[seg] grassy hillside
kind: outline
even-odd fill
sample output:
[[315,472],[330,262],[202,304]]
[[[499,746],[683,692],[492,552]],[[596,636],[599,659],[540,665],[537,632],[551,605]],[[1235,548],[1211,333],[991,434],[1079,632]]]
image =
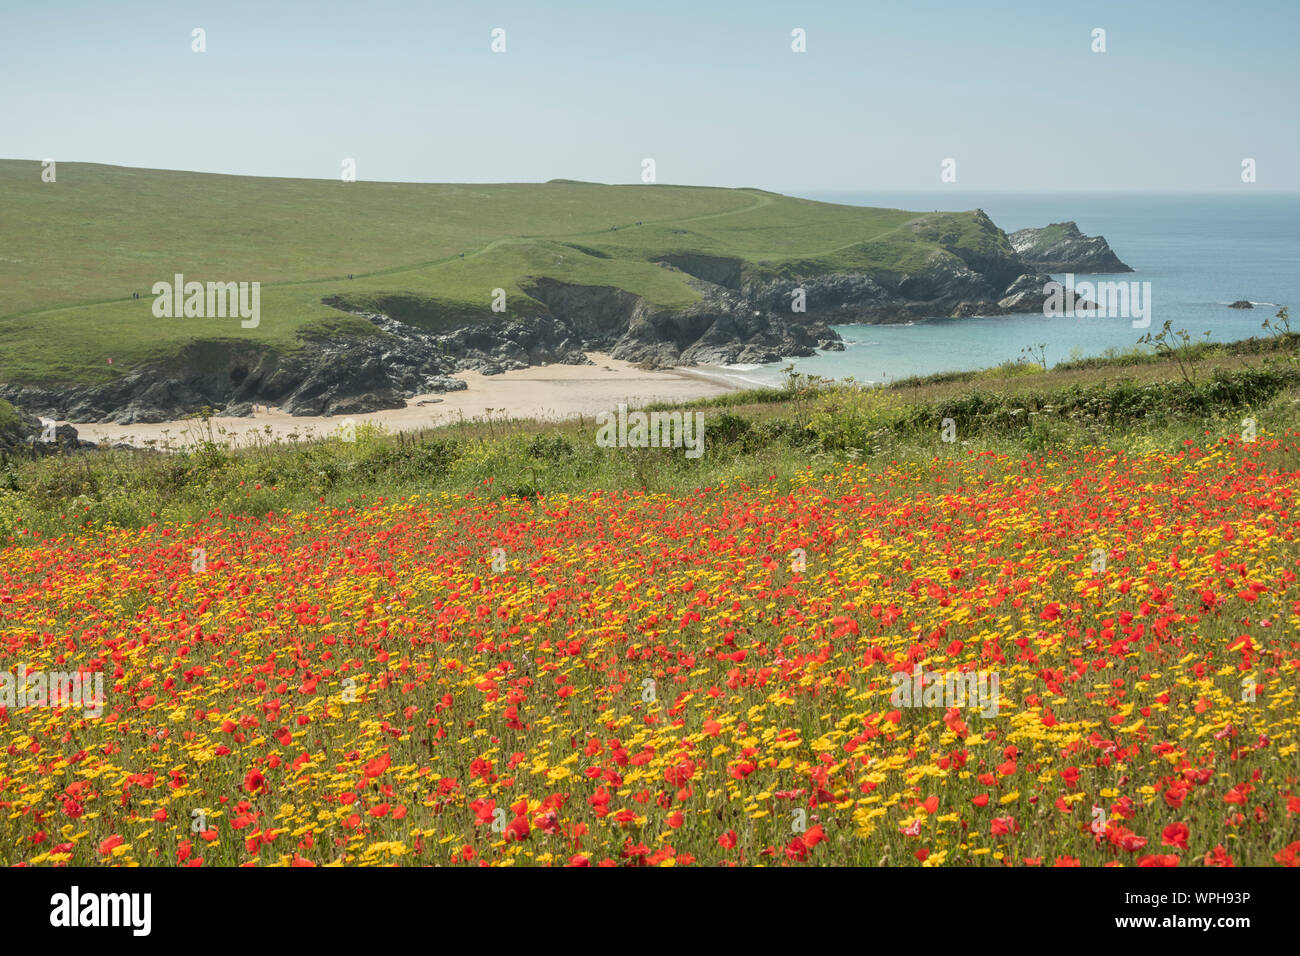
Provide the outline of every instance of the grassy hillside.
[[[539,275],[573,283],[620,287],[665,307],[684,307],[697,299],[684,273],[655,264],[666,255],[696,253],[738,260],[744,275],[814,274],[834,270],[914,271],[949,247],[982,251],[1007,244],[1004,236],[981,228],[973,214],[924,214],[819,203],[756,190],[656,185],[606,185],[560,181],[542,184],[403,184],[259,178],[60,163],[55,184],[42,182],[38,162],[2,160],[0,172],[0,382],[48,383],[104,381],[138,364],[164,361],[192,343],[235,343],[282,351],[295,348],[303,335],[369,334],[371,326],[322,304],[322,298],[341,295],[353,307],[377,306],[399,295],[413,305],[408,314],[432,327],[490,316],[491,290],[505,288],[510,315],[527,315],[542,308],[522,291]],[[150,286],[179,272],[192,281],[261,281],[261,325],[247,331],[230,319],[155,319]]]

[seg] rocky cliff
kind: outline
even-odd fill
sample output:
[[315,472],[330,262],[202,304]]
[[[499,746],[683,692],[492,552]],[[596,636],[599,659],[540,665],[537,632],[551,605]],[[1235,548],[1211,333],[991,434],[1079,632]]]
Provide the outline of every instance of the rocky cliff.
[[210,343],[161,367],[139,368],[107,384],[52,387],[0,385],[0,396],[43,416],[70,420],[130,424],[174,419],[207,407],[228,415],[249,415],[253,403],[277,406],[293,415],[338,415],[401,407],[413,395],[462,389],[466,385],[452,374],[466,369],[491,374],[538,364],[584,364],[587,350],[607,351],[617,358],[657,367],[704,364],[765,363],[844,347],[832,324],[900,322],[921,317],[990,315],[1041,310],[1049,271],[1127,271],[1101,237],[1082,237],[1072,222],[1006,235],[979,210],[958,227],[950,220],[921,217],[908,224],[932,251],[909,268],[827,272],[790,265],[775,273],[728,257],[681,253],[658,259],[659,267],[684,273],[699,299],[686,308],[663,308],[617,287],[569,284],[543,275],[521,285],[522,291],[543,309],[539,314],[482,318],[435,332],[391,316],[354,307],[342,296],[326,297],[325,304],[366,318],[375,326],[373,335],[342,340],[309,340],[288,354]]
[[1052,273],[1117,273],[1134,271],[1117,257],[1103,236],[1088,237],[1082,234],[1075,223],[1070,221],[1039,228],[1027,228],[1011,233],[1008,238],[1021,260],[1043,272]]
[[4,400],[0,400],[0,462],[10,457],[38,457],[72,450],[96,447],[95,443],[80,439],[76,429],[69,425],[51,427],[29,412],[15,407]]

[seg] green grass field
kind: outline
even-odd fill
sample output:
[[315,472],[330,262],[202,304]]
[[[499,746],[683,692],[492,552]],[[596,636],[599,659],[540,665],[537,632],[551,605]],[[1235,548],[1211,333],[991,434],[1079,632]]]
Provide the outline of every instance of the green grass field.
[[[295,349],[304,336],[370,334],[370,324],[322,304],[325,297],[340,296],[348,306],[375,308],[393,295],[409,296],[419,323],[431,328],[491,317],[492,289],[505,289],[509,316],[525,316],[543,308],[522,291],[541,275],[576,284],[620,287],[663,307],[685,307],[697,298],[684,273],[655,264],[666,255],[693,253],[736,259],[746,276],[811,275],[832,271],[913,272],[953,248],[1010,251],[1006,238],[968,213],[917,213],[812,202],[757,190],[659,185],[606,185],[560,181],[541,184],[404,184],[261,178],[59,163],[56,183],[43,182],[38,161],[0,161],[0,383],[103,382],[136,366],[173,361],[185,345],[229,343],[279,351]],[[177,273],[198,281],[259,281],[262,285],[260,326],[245,330],[233,319],[156,319],[150,286]]]

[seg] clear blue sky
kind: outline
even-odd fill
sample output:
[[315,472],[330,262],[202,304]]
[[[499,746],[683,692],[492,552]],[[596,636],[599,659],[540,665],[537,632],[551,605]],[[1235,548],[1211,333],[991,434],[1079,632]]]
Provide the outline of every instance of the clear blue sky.
[[[778,189],[938,189],[941,160],[957,159],[957,190],[1239,190],[1242,158],[1257,160],[1259,191],[1300,190],[1300,54],[1300,0],[1064,2],[893,0],[828,2],[564,0],[462,4],[402,0],[343,3],[218,2],[12,3],[0,14],[0,156],[261,175],[338,178],[343,157],[356,158],[358,179],[406,181],[538,181],[559,177],[614,182],[638,182],[643,157],[656,159],[658,181]],[[807,30],[807,53],[791,53],[791,29]],[[206,29],[207,53],[190,52],[193,27]],[[507,53],[491,53],[491,30],[505,28]],[[1091,52],[1094,27],[1107,30],[1107,53]]]

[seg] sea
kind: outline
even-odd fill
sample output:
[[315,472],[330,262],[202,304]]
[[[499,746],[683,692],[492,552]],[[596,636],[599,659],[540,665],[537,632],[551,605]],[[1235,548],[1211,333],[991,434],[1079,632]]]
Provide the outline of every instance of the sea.
[[[1132,273],[1078,276],[1077,281],[1106,280],[1150,282],[1151,327],[1135,330],[1132,318],[1046,317],[1040,313],[955,319],[937,316],[900,324],[836,325],[846,350],[762,365],[725,366],[724,376],[751,386],[780,384],[787,364],[804,373],[871,384],[947,371],[981,369],[1024,358],[1027,347],[1037,356],[1041,345],[1048,365],[1132,348],[1146,332],[1158,333],[1166,320],[1200,340],[1228,341],[1264,334],[1260,324],[1285,304],[1292,309],[1296,329],[1300,324],[1300,194],[1253,192],[1253,184],[1243,184],[1240,191],[1228,193],[865,192],[792,192],[819,201],[924,211],[984,210],[1005,232],[1073,220],[1086,236],[1103,235],[1121,261],[1136,270]],[[1254,303],[1252,310],[1231,310],[1227,305],[1240,299]]]

